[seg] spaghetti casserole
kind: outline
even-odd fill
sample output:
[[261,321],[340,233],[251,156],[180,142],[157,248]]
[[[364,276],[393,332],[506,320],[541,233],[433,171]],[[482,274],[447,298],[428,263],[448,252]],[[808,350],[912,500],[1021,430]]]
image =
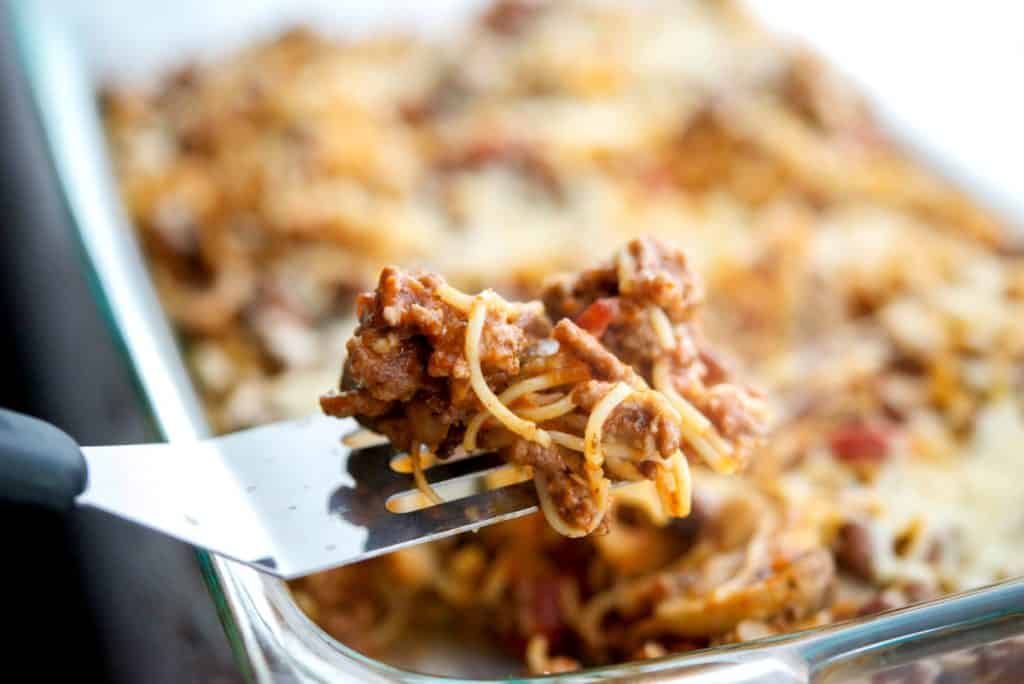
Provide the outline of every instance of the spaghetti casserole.
[[[857,94],[820,60],[761,31],[730,2],[676,0],[624,3],[500,1],[459,33],[431,38],[388,35],[341,41],[297,30],[215,62],[190,66],[148,89],[110,88],[102,103],[125,204],[137,225],[163,303],[179,329],[213,425],[224,430],[317,411],[316,398],[337,384],[340,359],[357,324],[351,302],[392,262],[411,271],[387,271],[382,293],[425,292],[430,306],[466,326],[481,324],[479,369],[495,397],[541,377],[534,389],[485,414],[469,367],[450,369],[467,401],[437,435],[411,421],[389,423],[412,387],[393,386],[394,396],[347,394],[357,383],[324,400],[328,410],[364,416],[404,448],[423,443],[440,452],[463,445],[472,426],[481,445],[519,433],[514,418],[585,440],[591,382],[626,383],[619,398],[646,413],[656,393],[667,426],[694,428],[672,391],[694,406],[726,444],[742,453],[746,432],[705,401],[740,402],[743,417],[759,416],[736,377],[750,378],[768,397],[768,434],[742,474],[723,474],[731,464],[712,441],[693,464],[690,514],[645,481],[617,490],[606,510],[607,534],[571,538],[535,516],[307,578],[293,584],[294,599],[326,632],[358,649],[387,659],[417,628],[483,637],[542,673],[741,641],[841,620],[1024,574],[1024,523],[1019,478],[1024,440],[1024,249],[1011,231],[949,183],[914,161],[878,126]],[[682,247],[705,285],[702,326],[715,351],[681,334],[696,290],[680,287],[677,303],[625,298],[618,265],[580,272],[640,235]],[[540,298],[551,322],[572,319],[559,333],[571,348],[561,386],[525,349],[549,335],[536,308],[458,295],[487,286],[510,300]],[[392,344],[386,335],[405,318],[389,319],[379,294],[362,300],[360,343],[348,353],[349,378],[373,381],[369,356]],[[601,376],[583,355],[594,338],[642,378]],[[668,428],[649,454],[704,448]],[[540,437],[506,445],[539,472]],[[519,367],[499,363],[498,327],[508,333]],[[601,467],[642,468],[607,445]],[[566,514],[574,534],[601,522]],[[580,459],[580,475],[584,451],[558,446],[560,459]],[[679,379],[696,367],[699,394]],[[582,273],[545,286],[545,278],[560,271]]]

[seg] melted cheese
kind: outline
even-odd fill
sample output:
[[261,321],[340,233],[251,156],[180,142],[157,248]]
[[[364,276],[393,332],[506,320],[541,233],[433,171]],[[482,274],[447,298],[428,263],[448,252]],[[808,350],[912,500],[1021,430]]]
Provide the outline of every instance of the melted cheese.
[[897,461],[883,471],[874,487],[882,506],[879,522],[888,535],[880,535],[881,542],[914,532],[926,540],[953,534],[953,539],[944,558],[938,560],[930,554],[928,541],[910,545],[910,551],[898,558],[888,549],[880,549],[876,568],[883,580],[925,579],[937,565],[940,580],[957,589],[966,589],[1024,573],[1024,510],[1020,475],[1024,466],[1024,419],[1019,408],[1011,401],[1003,401],[987,407],[980,414],[973,442],[959,457],[939,462],[908,458]]

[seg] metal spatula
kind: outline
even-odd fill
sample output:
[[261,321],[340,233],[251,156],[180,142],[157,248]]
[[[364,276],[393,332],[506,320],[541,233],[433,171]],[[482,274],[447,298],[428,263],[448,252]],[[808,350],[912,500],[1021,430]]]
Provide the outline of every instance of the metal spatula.
[[415,489],[412,476],[395,471],[389,464],[397,453],[387,445],[355,450],[342,445],[342,436],[355,430],[355,422],[320,416],[279,423],[198,442],[80,448],[70,437],[50,424],[0,409],[0,499],[66,508],[76,504],[95,507],[279,576],[293,578],[528,514],[536,509],[536,494],[531,481],[484,492],[482,477],[503,465],[495,455],[485,455],[435,466],[428,471],[441,492],[460,492],[468,496],[404,513],[390,512],[387,502]]

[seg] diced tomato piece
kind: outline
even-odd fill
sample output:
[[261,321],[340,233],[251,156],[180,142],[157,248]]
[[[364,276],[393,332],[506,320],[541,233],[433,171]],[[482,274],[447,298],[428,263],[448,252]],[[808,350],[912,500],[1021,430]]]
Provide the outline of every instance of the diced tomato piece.
[[561,593],[560,577],[541,577],[534,580],[528,590],[528,596],[526,622],[530,633],[544,635],[552,645],[558,642],[565,625],[562,613],[560,597]]
[[833,453],[837,458],[852,464],[880,463],[887,459],[889,455],[892,437],[892,430],[885,426],[862,424],[854,424],[839,429],[832,433],[830,440],[830,446]]
[[602,298],[596,300],[577,316],[575,323],[588,332],[598,338],[602,336],[611,322],[619,311],[619,303],[617,298]]

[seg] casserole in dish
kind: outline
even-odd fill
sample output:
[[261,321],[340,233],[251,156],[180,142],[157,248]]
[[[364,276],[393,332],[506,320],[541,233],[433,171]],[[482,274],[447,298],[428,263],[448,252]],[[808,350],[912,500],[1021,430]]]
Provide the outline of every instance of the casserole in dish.
[[[77,180],[67,188],[72,207],[82,229],[83,238],[98,270],[101,280],[109,291],[109,303],[142,375],[143,382],[151,398],[160,397],[160,401],[153,401],[155,411],[163,427],[171,438],[183,435],[195,434],[202,431],[203,422],[193,395],[189,391],[185,373],[180,365],[176,363],[177,359],[166,324],[156,316],[156,306],[145,280],[144,272],[136,251],[128,232],[112,220],[120,215],[110,182],[109,172],[102,157],[102,136],[98,128],[94,117],[90,119],[91,111],[88,99],[88,90],[73,72],[67,70],[74,67],[68,61],[69,54],[61,51],[67,49],[67,45],[53,41],[59,40],[59,35],[45,32],[46,24],[35,23],[31,25],[33,41],[26,43],[29,51],[29,64],[35,74],[39,74],[39,81],[32,81],[37,88],[44,119],[51,137],[58,168],[67,183],[67,174],[81,174],[81,180]],[[915,175],[912,169],[898,167],[900,171],[895,174],[905,185],[897,183],[895,187],[896,194],[887,201],[896,203],[898,209],[901,202],[910,206],[904,208],[908,213],[916,215],[922,211],[926,214],[939,212],[938,223],[947,222],[959,226],[958,230],[965,230],[970,236],[966,244],[975,244],[982,245],[981,250],[995,250],[994,254],[1001,250],[1005,250],[1008,246],[1003,244],[994,223],[982,212],[978,212],[967,202],[959,198],[952,190],[939,185],[935,185],[935,181],[926,176]],[[881,238],[883,242],[888,238],[890,229],[886,224],[896,219],[902,222],[900,230],[910,231],[909,235],[918,235],[918,239],[909,239],[909,248],[903,252],[897,252],[895,257],[886,253],[884,257],[896,259],[895,264],[887,267],[883,265],[883,271],[887,268],[899,270],[904,264],[903,259],[909,258],[915,251],[916,246],[924,244],[923,240],[934,240],[940,243],[945,239],[931,232],[915,233],[918,228],[904,226],[908,217],[900,215],[894,216],[886,214],[880,218],[876,207],[869,207],[868,212],[869,221],[864,220],[864,207],[842,206],[841,210],[828,215],[827,220],[832,239],[829,244],[812,246],[817,252],[819,258],[824,260],[822,268],[827,272],[848,268],[849,264],[844,263],[843,259],[848,256],[855,246],[866,239]],[[679,155],[684,167],[670,169],[667,181],[671,191],[673,184],[680,183],[692,190],[696,188],[702,191],[708,189],[702,185],[709,181],[701,176],[707,171],[708,163],[698,164],[696,169],[688,168],[685,163],[692,157],[689,152],[695,144],[699,146],[704,144],[703,140],[708,139],[713,160],[725,156],[730,148],[725,146],[723,140],[742,149],[744,145],[749,145],[751,141],[742,139],[735,143],[729,137],[736,132],[736,128],[724,128],[724,134],[719,116],[738,117],[739,121],[731,120],[728,126],[744,127],[744,116],[755,116],[746,123],[749,131],[765,130],[762,125],[767,121],[772,121],[772,116],[778,116],[779,112],[772,113],[770,106],[767,112],[757,106],[751,107],[746,106],[730,110],[726,108],[724,115],[717,112],[707,113],[698,106],[694,113],[696,124],[692,127],[684,130],[694,133],[698,139],[697,144],[692,141],[685,143],[686,154]],[[214,562],[221,568],[227,596],[237,608],[240,606],[247,610],[262,610],[271,609],[279,619],[294,620],[288,624],[292,627],[305,625],[304,629],[310,630],[308,622],[303,622],[284,592],[283,588],[260,578],[245,575],[229,565],[218,560]],[[844,459],[862,462],[854,469],[859,471],[866,461],[868,465],[886,456],[880,452],[888,452],[888,437],[882,434],[884,430],[876,425],[865,426],[857,424],[855,433],[832,432],[833,451]],[[779,175],[779,169],[772,167],[771,163],[754,164],[753,169],[743,165],[746,160],[755,158],[743,150],[737,158],[740,165],[740,169],[726,169],[727,182],[738,184],[729,191],[734,195],[741,195],[749,189],[755,194],[745,199],[757,206],[769,199],[779,198],[757,196],[766,185],[769,189],[769,196],[773,185],[772,177]],[[273,657],[283,657],[287,660],[296,657],[296,653],[300,651],[305,654],[300,659],[308,659],[303,666],[316,669],[325,665],[313,655],[319,649],[320,655],[335,663],[354,668],[358,664],[369,665],[368,661],[359,658],[339,647],[333,647],[320,633],[319,637],[300,641],[302,646],[308,650],[286,651],[284,654],[275,650],[265,651]],[[789,229],[794,225],[799,225],[805,221],[817,221],[817,217],[808,218],[803,211],[805,207],[798,201],[795,206],[784,202],[772,207],[772,213],[757,220],[763,223],[758,230],[762,233],[773,234],[771,221],[772,217],[778,222],[775,227],[780,241],[778,259],[785,259],[789,253],[786,244],[793,237]],[[762,297],[768,293],[782,297],[782,301],[773,298],[769,308],[773,311],[785,310],[787,293],[785,287],[778,288],[779,283],[767,276],[769,279],[761,283],[744,279],[761,272],[757,269],[733,269],[731,277],[739,279],[725,282],[734,283],[722,287],[721,292],[737,294],[744,291],[755,292]],[[813,172],[809,175],[805,174],[794,186],[802,187],[810,198],[810,206],[816,210],[818,204],[832,202],[830,193],[844,194],[852,190],[847,177],[840,176],[837,189],[835,178],[830,179],[827,174],[817,178]],[[717,232],[713,237],[716,244],[728,243],[723,232],[736,223],[743,224],[749,220],[740,213],[750,208],[727,201],[722,202],[711,192],[712,198],[698,209],[703,213],[724,212],[724,214],[714,214],[714,225]],[[888,272],[878,272],[873,271],[859,274],[854,272],[852,281],[844,280],[844,287],[848,285],[854,291],[850,296],[859,304],[868,307],[868,311],[880,310],[881,306],[875,299],[879,294],[870,288],[879,281],[886,281]],[[258,629],[266,624],[265,613],[261,619],[255,621],[241,620],[238,624],[250,655],[261,652],[258,641],[281,636],[283,632],[269,636]],[[930,308],[921,313],[919,302],[911,302],[911,312],[896,309],[895,313],[886,314],[894,321],[892,325],[894,330],[889,331],[894,338],[905,330],[900,329],[901,321],[906,320],[906,316],[918,316],[918,323],[922,313],[926,318],[934,313]],[[749,638],[749,634],[731,633],[733,629],[751,630],[751,625],[742,625],[737,621],[728,627],[714,634],[715,639],[714,643]],[[898,528],[892,531],[893,539],[905,537],[909,534],[917,534],[914,522],[916,512],[912,511],[900,521]],[[791,151],[801,149],[806,151],[806,146],[800,145],[799,135],[796,139],[788,139],[774,140],[759,140],[760,145],[767,145],[770,150],[773,143]],[[855,106],[848,114],[854,118],[852,129],[849,121],[837,123],[839,130],[847,132],[856,129],[869,137],[874,133],[870,130],[860,130],[860,114]],[[887,571],[874,567],[868,572],[875,574],[882,572],[894,572],[898,575],[906,570],[909,564],[901,562],[907,559],[893,558],[891,562],[887,561],[881,565],[888,563]],[[166,227],[169,222],[162,220],[154,221],[147,217],[146,213],[129,200],[133,210],[145,226],[148,220],[149,226]],[[53,90],[47,95],[46,86],[60,83],[65,101],[55,108],[56,101],[48,98],[53,96]],[[692,221],[692,216],[684,214],[671,214],[668,222],[669,226],[666,230],[671,231],[681,223],[686,223],[688,219]],[[747,304],[746,318],[757,317],[759,308],[764,306],[764,299]],[[869,194],[879,189],[871,186],[873,175],[869,174],[862,179],[861,192]],[[659,655],[658,648],[665,649],[665,644],[655,641],[649,645],[645,643],[638,645],[644,648],[649,648],[650,652],[641,655]],[[865,338],[856,338],[853,348],[871,351],[870,340]],[[531,174],[536,175],[537,164],[524,164],[517,158],[512,160],[517,168],[529,169]],[[646,228],[656,224],[657,216],[648,215],[637,222]],[[732,300],[727,310],[743,313],[744,302]],[[795,171],[799,172],[800,162],[791,160],[790,166],[782,169],[784,175]],[[914,338],[914,332],[906,334],[910,339],[903,341],[904,346],[912,348],[921,341]],[[928,424],[921,431],[913,433],[912,438],[919,441],[927,438],[931,433],[926,432]],[[628,669],[619,672],[609,671],[599,674],[595,672],[593,676],[627,676]],[[976,406],[972,405],[967,408],[965,419],[974,419],[978,417]],[[862,638],[865,632],[850,628],[850,630],[834,632],[832,634],[845,634],[847,639],[852,634],[859,634]],[[770,623],[753,626],[756,635],[756,630],[763,629],[769,634],[776,630]],[[758,255],[756,249],[754,254],[747,254],[744,258],[756,260],[761,257],[767,258],[772,256],[766,253]],[[764,341],[771,341],[770,335],[762,335],[754,339],[755,346]],[[258,671],[267,665],[258,658],[251,659]],[[513,286],[530,287],[521,283],[529,278],[521,276],[515,279]],[[656,200],[645,196],[643,203],[645,207],[653,205],[658,206]],[[837,391],[836,387],[830,388],[826,379],[823,393],[827,395]],[[940,562],[927,559],[931,554],[926,550],[924,564],[934,566]],[[793,374],[794,368],[773,369],[784,376],[788,373]],[[924,538],[930,543],[934,541],[933,535],[939,530],[930,530]],[[944,577],[943,581],[951,582],[944,588],[958,588],[962,586]],[[680,112],[669,108],[669,119],[680,117]],[[905,545],[911,547],[917,547],[917,537],[912,537]],[[184,306],[179,311],[190,312],[202,307]],[[777,260],[773,257],[767,260],[765,267],[770,274],[771,268],[769,264]],[[307,596],[317,593],[308,587],[302,587]],[[757,351],[747,351],[747,358],[757,358]],[[710,181],[712,189],[720,180],[713,177]],[[814,322],[822,325],[829,325],[826,318]],[[310,396],[314,396],[322,388],[318,387],[310,391]],[[58,136],[70,134],[73,129],[77,135],[70,135],[67,140]],[[873,623],[877,626],[886,624],[886,618]],[[836,410],[840,415],[850,409],[841,407]],[[845,350],[847,344],[839,338],[839,346]],[[773,322],[770,317],[764,324],[771,328]],[[814,625],[811,623],[807,625],[792,625],[785,628],[790,629],[796,627]],[[977,582],[969,579],[964,583],[968,586]],[[473,205],[473,199],[479,192],[470,196],[469,203]],[[768,130],[785,131],[785,127],[780,128],[776,127]],[[607,188],[602,186],[602,195],[607,196]],[[869,364],[878,362],[869,358],[864,362]],[[788,327],[788,319],[781,322],[783,327]],[[821,401],[820,397],[811,401],[812,405]],[[86,96],[77,100],[73,96],[76,94]],[[783,265],[782,273],[791,272]],[[76,109],[72,104],[77,101],[80,109]],[[789,296],[803,297],[805,295],[795,295],[790,291]],[[771,245],[761,245],[758,249],[765,249]],[[934,283],[925,283],[922,287],[927,288]],[[857,187],[852,187],[853,194],[857,195]],[[622,659],[625,655],[619,654],[614,659]],[[728,326],[731,321],[725,320],[722,325]],[[844,643],[840,638],[832,644]],[[889,359],[886,364],[897,361],[897,359]],[[877,263],[868,263],[869,267],[877,266]],[[652,665],[651,668],[657,669],[662,665]],[[861,604],[854,604],[855,612]],[[769,177],[769,182],[764,182],[765,175]],[[854,264],[855,271],[862,266]],[[845,393],[845,384],[839,386]],[[939,256],[938,260],[943,261],[946,257]],[[996,328],[1001,331],[1000,325],[997,321]],[[989,385],[985,385],[985,391],[989,392]],[[939,250],[945,249],[940,245],[935,248]],[[547,174],[557,177],[557,172]],[[485,159],[486,165],[490,165],[490,160]],[[890,162],[898,164],[898,158]],[[749,182],[751,177],[755,178],[754,183]],[[847,535],[859,533],[847,531]],[[207,378],[206,389],[209,389],[209,382]],[[165,286],[165,301],[169,301],[167,297]],[[854,642],[846,641],[848,647]],[[26,33],[28,24],[23,24]],[[888,405],[885,410],[894,410]],[[697,642],[697,647],[706,643]],[[906,183],[910,179],[917,183]],[[556,234],[562,235],[567,234],[563,231]],[[1004,274],[1000,273],[1000,284]],[[798,375],[804,371],[796,369]],[[826,632],[818,636],[823,639]],[[640,669],[634,669],[633,672],[639,673]],[[747,326],[747,320],[740,323]],[[172,303],[171,307],[172,313],[175,309]],[[218,423],[223,421],[223,413]],[[835,420],[835,416],[831,416],[829,420]],[[971,263],[972,259],[968,258],[966,262]],[[542,666],[534,669],[547,669]],[[117,129],[115,125],[115,139],[117,134]],[[905,576],[902,583],[907,584]],[[773,154],[780,154],[777,149]],[[512,192],[507,187],[505,192]],[[319,634],[313,630],[312,635]],[[701,634],[702,638],[709,635]],[[984,269],[984,263],[979,268]],[[505,272],[509,269],[499,269]],[[887,306],[889,301],[883,301]],[[770,615],[760,617],[775,617]],[[310,637],[310,631],[305,635]],[[37,17],[36,22],[42,21]],[[957,243],[956,247],[963,247]],[[897,601],[904,600],[898,597]],[[84,119],[74,118],[80,116]],[[659,207],[665,211],[664,206]],[[882,295],[883,299],[888,295]],[[671,650],[677,650],[674,646]],[[928,340],[925,344],[932,342]]]

